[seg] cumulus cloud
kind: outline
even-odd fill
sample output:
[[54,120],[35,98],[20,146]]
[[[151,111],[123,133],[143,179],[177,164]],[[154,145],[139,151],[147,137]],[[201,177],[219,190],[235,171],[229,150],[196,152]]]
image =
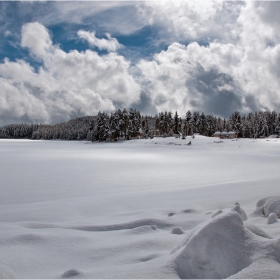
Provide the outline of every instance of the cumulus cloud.
[[[141,82],[152,99],[154,104],[159,111],[168,110],[178,110],[182,115],[186,110],[191,109],[203,111],[226,117],[232,112],[236,110],[246,112],[257,109],[279,109],[279,82],[277,78],[280,66],[274,62],[280,59],[279,45],[265,48],[261,53],[256,50],[248,57],[248,47],[243,45],[222,44],[216,42],[212,43],[208,46],[201,46],[195,42],[186,46],[176,43],[172,44],[167,50],[155,55],[152,61],[141,60],[138,65],[142,74]],[[276,72],[274,68],[278,68]]]
[[[236,109],[245,113],[252,110],[271,109],[280,110],[280,84],[279,80],[280,68],[280,45],[278,27],[279,20],[273,17],[275,6],[271,9],[271,4],[249,2],[241,6],[236,20],[236,24],[231,27],[232,34],[239,30],[237,37],[231,40],[214,40],[207,45],[203,45],[193,42],[187,46],[177,43],[170,44],[167,50],[154,55],[151,61],[143,60],[137,65],[141,74],[141,83],[145,88],[157,110],[177,110],[182,114],[189,109],[199,110],[226,117]],[[186,32],[185,36],[199,36],[200,29],[190,27]],[[181,28],[177,18],[173,20],[171,15],[171,22],[177,28]],[[206,1],[213,2],[211,7],[219,7],[219,1]],[[160,14],[165,17],[164,7],[160,7]],[[213,8],[210,12],[216,13],[220,8]],[[213,17],[209,15],[204,17],[207,21]],[[190,19],[180,19],[187,24]],[[177,5],[191,5],[182,2]],[[148,3],[153,6],[161,4],[155,3]],[[274,20],[270,21],[270,14]],[[198,16],[198,23],[202,19]]]
[[30,52],[34,55],[39,57],[43,57],[52,51],[53,47],[53,45],[48,30],[42,25],[37,22],[33,22],[35,23],[28,23],[24,25],[23,24],[22,31],[21,46],[24,47],[28,48]]
[[116,104],[122,107],[128,107],[139,100],[140,96],[140,88],[129,72],[130,63],[122,56],[112,53],[100,57],[98,53],[88,50],[81,52],[74,50],[67,53],[62,50],[57,46],[53,45],[49,32],[45,27],[38,23],[28,23],[22,27],[22,35],[21,46],[27,48],[31,54],[42,60],[43,66],[37,71],[30,66],[30,64],[22,60],[12,62],[7,59],[0,66],[0,82],[2,90],[0,106],[0,114],[3,122],[8,123],[12,116],[19,119],[24,119],[28,121],[47,122],[53,123],[66,120],[76,116],[91,115],[95,114],[100,110],[108,111],[116,109]]
[[97,38],[94,32],[78,31],[78,36],[100,49],[106,49],[109,53],[102,56],[91,50],[80,52],[73,50],[68,53],[62,50],[59,45],[54,45],[49,31],[42,24],[36,23],[25,24],[22,28],[21,39],[21,47],[25,48],[43,64],[36,71],[24,59],[12,62],[7,59],[0,65],[0,85],[3,90],[0,96],[0,116],[7,123],[14,115],[19,120],[47,122],[56,122],[83,115],[95,114],[100,110],[110,111],[120,107],[135,107],[146,113],[153,114],[159,111],[176,110],[183,116],[187,110],[198,110],[224,117],[228,117],[235,110],[245,113],[251,111],[267,109],[280,111],[280,21],[277,13],[280,2],[220,1],[222,0],[192,1],[149,1],[135,4],[144,22],[153,25],[158,32],[156,42],[168,42],[168,47],[162,51],[153,55],[151,59],[141,60],[134,66],[124,57],[116,53],[120,43],[109,35],[104,39]]
[[206,0],[208,1],[192,0],[188,1],[184,0],[164,0],[160,1],[146,1],[141,5],[139,5],[139,12],[145,21],[149,22],[149,24],[159,26],[161,38],[161,40],[168,42],[172,41],[201,40],[206,43],[210,40],[217,39],[227,42],[230,40],[235,40],[238,33],[238,25],[236,21],[241,8],[244,4],[243,2],[216,0]]
[[116,38],[112,38],[110,34],[108,33],[106,33],[106,37],[109,39],[103,39],[105,38],[100,39],[95,36],[95,31],[91,32],[88,32],[83,30],[79,30],[78,33],[77,33],[80,38],[84,39],[92,46],[94,46],[101,50],[105,50],[114,52],[121,47],[121,45]]

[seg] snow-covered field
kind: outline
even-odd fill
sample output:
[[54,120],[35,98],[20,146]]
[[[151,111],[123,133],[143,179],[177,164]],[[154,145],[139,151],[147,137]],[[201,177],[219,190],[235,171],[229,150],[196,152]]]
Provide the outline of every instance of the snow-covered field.
[[[103,143],[56,141],[0,140],[0,277],[35,278],[225,278],[280,278],[280,222],[267,224],[268,218],[262,215],[263,207],[259,202],[259,210],[255,211],[257,201],[265,197],[279,195],[280,173],[280,139],[253,139],[223,140],[197,136],[193,139],[159,138],[112,143]],[[191,140],[192,146],[186,145]]]

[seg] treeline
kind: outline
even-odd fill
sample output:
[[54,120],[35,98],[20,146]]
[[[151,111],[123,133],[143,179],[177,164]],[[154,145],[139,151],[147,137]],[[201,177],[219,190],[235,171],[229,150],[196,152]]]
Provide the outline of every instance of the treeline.
[[156,128],[160,135],[168,135],[171,131],[175,133],[180,133],[186,135],[191,135],[194,133],[199,133],[205,136],[212,136],[217,131],[234,131],[238,133],[238,137],[252,138],[265,137],[274,134],[278,134],[280,131],[280,114],[277,114],[275,111],[269,112],[270,111],[250,113],[246,116],[242,116],[239,112],[235,112],[227,119],[218,118],[212,115],[205,115],[202,111],[202,113],[196,111],[194,112],[188,111],[183,119],[178,116],[176,112],[173,120],[171,112],[160,113],[156,118]]
[[92,120],[90,128],[92,131],[92,141],[104,141],[108,138],[114,140],[121,138],[126,139],[134,139],[138,137],[152,136],[153,130],[150,126],[152,117],[145,116],[141,116],[140,112],[132,108],[128,111],[125,109],[112,112],[110,116],[103,112],[99,112],[97,116],[96,121]]
[[278,134],[280,131],[280,115],[274,111],[256,112],[246,115],[242,115],[238,112],[234,112],[228,119],[224,119],[196,111],[194,112],[188,111],[182,119],[175,111],[174,117],[172,112],[163,112],[158,114],[153,117],[149,116],[142,116],[139,111],[132,109],[128,111],[125,109],[121,110],[119,109],[109,115],[103,112],[99,112],[97,116],[90,116],[73,119],[67,122],[54,125],[36,124],[17,124],[7,125],[0,128],[0,138],[27,139],[39,139],[50,140],[54,139],[69,140],[84,140],[99,141],[123,139],[130,139],[154,136],[169,136],[173,134],[191,135],[195,132],[205,136],[211,136],[217,131],[233,131],[237,132],[239,137],[253,138],[266,137],[272,134]]
[[89,127],[91,122],[94,117],[89,116],[85,117],[77,118],[71,120],[67,122],[61,123],[55,125],[35,124],[13,124],[4,126],[0,128],[0,138],[15,139],[36,139],[53,140],[57,139],[66,140],[91,140],[91,132],[89,132]]

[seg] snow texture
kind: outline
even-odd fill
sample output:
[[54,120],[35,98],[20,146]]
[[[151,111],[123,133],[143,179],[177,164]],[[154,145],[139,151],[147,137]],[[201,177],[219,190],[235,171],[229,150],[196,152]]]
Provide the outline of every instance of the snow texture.
[[239,203],[236,203],[232,208],[231,210],[237,212],[239,214],[243,221],[247,221],[248,219],[248,218],[244,210],[241,208]]
[[274,213],[270,213],[267,220],[267,224],[272,224],[277,222],[278,220],[278,218],[276,214]]
[[215,218],[216,216],[224,212],[222,210],[218,210],[218,211],[214,213],[211,217],[211,218]]
[[179,235],[184,233],[182,229],[179,227],[177,227],[172,230],[172,234],[178,234]]
[[[256,262],[265,257],[265,254],[271,249],[273,251],[272,255],[279,257],[280,253],[278,247],[280,244],[280,239],[265,242],[264,240],[247,229],[243,222],[241,216],[233,211],[229,213],[220,215],[202,226],[200,225],[189,234],[178,249],[177,255],[175,259],[176,269],[180,277],[189,279],[194,278],[202,279],[209,278],[217,279],[226,278],[237,273],[242,270],[247,270],[251,274],[251,267],[252,263]],[[258,256],[261,251],[264,255]],[[269,257],[273,260],[273,256]]]
[[266,197],[258,201],[256,207],[255,213],[259,214],[263,214],[264,216],[268,217],[270,213],[275,213],[279,218],[280,216],[280,196],[273,196],[269,197]]
[[1,265],[0,266],[0,279],[15,279],[17,278],[15,273],[9,268],[5,266]]
[[[47,278],[150,279],[177,278],[280,278],[280,232],[279,223],[271,224],[266,223],[270,213],[279,214],[279,194],[280,138],[267,143],[266,139],[240,139],[236,141],[225,139],[218,145],[210,138],[196,134],[195,138],[186,137],[186,141],[172,137],[124,141],[117,143],[95,143],[82,141],[0,140],[1,195],[0,200],[0,278],[19,278],[24,279]],[[191,140],[192,146],[184,144]]]

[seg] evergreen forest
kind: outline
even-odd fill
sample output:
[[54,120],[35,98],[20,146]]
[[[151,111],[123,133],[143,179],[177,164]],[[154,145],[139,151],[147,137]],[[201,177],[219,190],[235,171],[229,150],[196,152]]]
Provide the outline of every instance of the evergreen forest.
[[177,113],[167,112],[168,111],[159,113],[154,116],[141,115],[139,111],[132,109],[119,109],[109,114],[100,111],[97,116],[88,116],[73,119],[69,121],[53,125],[39,124],[13,124],[0,127],[0,138],[13,139],[35,139],[54,140],[58,139],[65,140],[76,140],[105,141],[109,139],[113,141],[121,139],[133,139],[157,136],[169,136],[175,134],[179,134],[186,136],[196,133],[206,136],[211,136],[217,131],[234,131],[238,133],[238,137],[253,138],[266,137],[280,132],[280,114],[275,112],[266,111],[252,112],[246,115],[242,115],[238,112],[235,112],[227,119],[222,118],[196,111],[187,111],[184,117],[179,117]]

